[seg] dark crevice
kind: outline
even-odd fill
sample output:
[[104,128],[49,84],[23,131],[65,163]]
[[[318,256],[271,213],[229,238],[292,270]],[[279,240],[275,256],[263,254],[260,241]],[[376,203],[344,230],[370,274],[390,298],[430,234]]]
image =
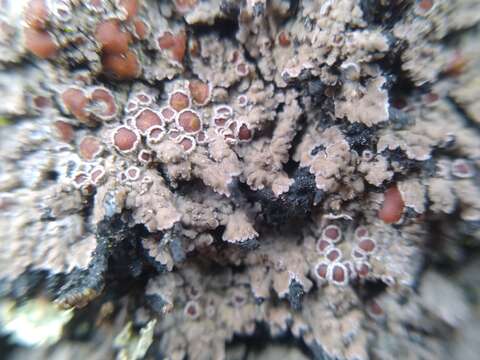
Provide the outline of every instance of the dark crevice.
[[92,296],[96,297],[105,289],[114,289],[119,292],[123,289],[127,291],[141,280],[145,281],[149,277],[145,275],[155,270],[147,263],[142,255],[143,249],[139,240],[148,233],[141,224],[130,228],[125,218],[129,216],[127,212],[102,221],[98,224],[96,237],[97,241],[97,246],[92,256],[92,260],[86,270],[76,269],[67,275],[64,285],[59,289],[57,301],[64,306],[82,306],[85,300]]
[[386,283],[379,279],[368,279],[364,282],[354,284],[354,288],[356,292],[358,297],[364,302],[366,302],[377,297],[381,294],[385,292],[388,286]]
[[288,329],[274,338],[273,339],[267,327],[265,324],[257,322],[254,334],[249,336],[241,335],[235,335],[233,339],[227,345],[227,356],[228,354],[228,349],[244,345],[246,348],[245,358],[258,358],[263,350],[273,345],[281,346],[285,348],[285,350],[294,347],[301,351],[303,355],[311,359],[316,359],[320,360],[321,358],[314,356],[310,348],[302,341],[295,338]]
[[235,19],[239,16],[240,12],[240,8],[242,4],[240,1],[232,1],[222,0],[220,4],[220,9],[226,17]]
[[63,275],[51,275],[47,270],[34,270],[28,269],[20,275],[12,282],[10,282],[6,279],[0,280],[0,293],[2,297],[8,296],[14,299],[18,302],[22,302],[40,295],[46,296],[52,300],[55,298],[55,292],[63,281]]
[[265,189],[253,191],[246,185],[241,184],[241,190],[250,201],[256,201],[260,202],[263,208],[264,221],[268,224],[283,225],[298,221],[303,221],[308,218],[314,203],[316,191],[315,181],[314,177],[307,168],[298,168],[293,175],[294,182],[290,187],[288,191],[276,197],[270,189]]
[[289,283],[289,291],[287,295],[287,299],[289,302],[292,309],[296,311],[300,311],[302,308],[302,300],[305,293],[303,286],[298,282],[295,279]]
[[366,126],[362,123],[350,123],[345,121],[340,127],[351,149],[356,151],[358,154],[362,154],[363,151],[367,149],[372,150],[375,148],[376,143],[375,132],[375,128]]
[[12,336],[5,335],[1,334],[3,335],[0,335],[0,353],[2,354],[2,358],[7,359],[9,359],[11,354],[13,354],[17,347],[15,345],[14,346],[15,342],[11,337]]
[[203,36],[212,33],[219,34],[220,40],[225,38],[234,39],[239,27],[237,21],[229,18],[216,18],[213,25],[205,24],[200,24],[191,25],[190,28],[194,36]]
[[390,50],[383,59],[377,62],[384,72],[386,80],[384,87],[388,90],[389,96],[389,100],[391,107],[400,110],[406,106],[411,97],[418,88],[413,82],[407,72],[402,69],[402,54],[408,45],[405,41],[397,39],[391,35],[389,35]]
[[59,174],[58,172],[54,170],[51,170],[46,173],[46,180],[51,181],[56,181],[58,178]]
[[424,162],[415,160],[409,159],[405,152],[399,148],[393,149],[395,150],[386,149],[381,152],[381,155],[388,159],[389,163],[395,162],[399,170],[397,176],[401,176],[401,174],[407,174],[411,175],[413,172],[417,172],[422,170]]
[[289,158],[288,162],[284,165],[283,169],[289,177],[292,177],[294,173],[299,167],[299,163],[293,160],[293,156],[298,146],[301,142],[306,130],[306,117],[303,113],[297,121],[296,133],[290,144],[291,144],[289,151],[288,158]]
[[173,181],[164,166],[161,163],[156,166],[157,173],[158,172],[171,192],[173,192],[177,191],[178,186],[184,182],[181,182]]

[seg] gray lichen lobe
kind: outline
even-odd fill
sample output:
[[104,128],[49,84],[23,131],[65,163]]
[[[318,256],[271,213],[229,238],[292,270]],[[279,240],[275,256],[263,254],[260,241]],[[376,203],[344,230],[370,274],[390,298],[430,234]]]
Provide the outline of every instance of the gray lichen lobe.
[[[470,250],[478,251],[480,236],[480,185],[476,175],[480,164],[478,95],[480,72],[477,41],[480,9],[477,1],[273,0],[175,0],[171,1],[135,0],[95,1],[25,0],[5,1],[0,13],[0,272],[2,296],[17,301],[45,296],[64,307],[77,309],[68,330],[72,331],[84,315],[99,328],[86,330],[100,358],[127,358],[214,359],[233,358],[232,349],[240,353],[252,338],[283,339],[302,347],[309,357],[321,359],[442,359],[450,356],[452,334],[460,333],[473,310],[459,287],[443,274],[444,266],[459,267]],[[67,351],[71,337],[58,342],[55,352]],[[447,294],[441,302],[434,302],[436,288]],[[81,353],[96,353],[90,343]]]

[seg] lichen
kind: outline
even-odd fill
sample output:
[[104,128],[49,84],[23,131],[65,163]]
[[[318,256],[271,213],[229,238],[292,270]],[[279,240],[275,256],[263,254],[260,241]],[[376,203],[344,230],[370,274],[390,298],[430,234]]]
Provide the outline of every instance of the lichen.
[[[73,328],[85,317],[99,328],[87,330],[89,339],[102,344],[96,353],[120,358],[225,359],[260,337],[268,343],[281,339],[318,359],[443,358],[470,313],[468,303],[442,271],[463,266],[468,253],[477,251],[480,243],[479,122],[478,4],[474,1],[280,0],[178,0],[163,2],[149,0],[81,1],[7,0],[0,10],[0,286],[2,299],[16,308],[40,296],[64,308],[74,308]],[[71,345],[73,335],[65,339],[56,331],[57,350]],[[436,288],[446,293],[448,298],[435,302]],[[451,317],[448,312],[454,301],[458,307]]]

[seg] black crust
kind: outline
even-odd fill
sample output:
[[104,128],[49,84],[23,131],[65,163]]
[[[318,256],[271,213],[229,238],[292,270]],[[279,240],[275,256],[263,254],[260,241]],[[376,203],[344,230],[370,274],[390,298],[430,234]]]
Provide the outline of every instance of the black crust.
[[270,224],[282,224],[293,220],[304,219],[310,214],[316,193],[316,189],[314,176],[309,172],[308,168],[298,168],[293,175],[294,182],[290,187],[289,191],[277,197],[273,193],[270,189],[264,189],[256,191],[249,190],[246,186],[242,186],[242,190],[251,201],[257,201],[261,203],[266,222]]

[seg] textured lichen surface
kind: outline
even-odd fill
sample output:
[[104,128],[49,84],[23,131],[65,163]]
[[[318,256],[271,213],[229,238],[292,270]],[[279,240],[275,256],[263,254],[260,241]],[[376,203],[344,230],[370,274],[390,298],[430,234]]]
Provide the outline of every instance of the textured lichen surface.
[[[56,346],[36,351],[37,358],[201,359],[302,358],[329,359],[438,359],[470,356],[463,350],[478,327],[471,325],[478,313],[479,284],[463,270],[480,245],[480,185],[477,174],[480,163],[480,50],[479,41],[480,3],[475,0],[296,0],[172,0],[4,0],[0,12],[0,292],[10,324],[32,304],[51,302],[74,313],[62,333],[56,325]],[[33,358],[27,350],[17,350],[12,358]],[[18,339],[20,330],[12,326],[3,331]],[[450,344],[456,335],[467,343],[464,347]],[[259,342],[272,346],[254,350]]]

